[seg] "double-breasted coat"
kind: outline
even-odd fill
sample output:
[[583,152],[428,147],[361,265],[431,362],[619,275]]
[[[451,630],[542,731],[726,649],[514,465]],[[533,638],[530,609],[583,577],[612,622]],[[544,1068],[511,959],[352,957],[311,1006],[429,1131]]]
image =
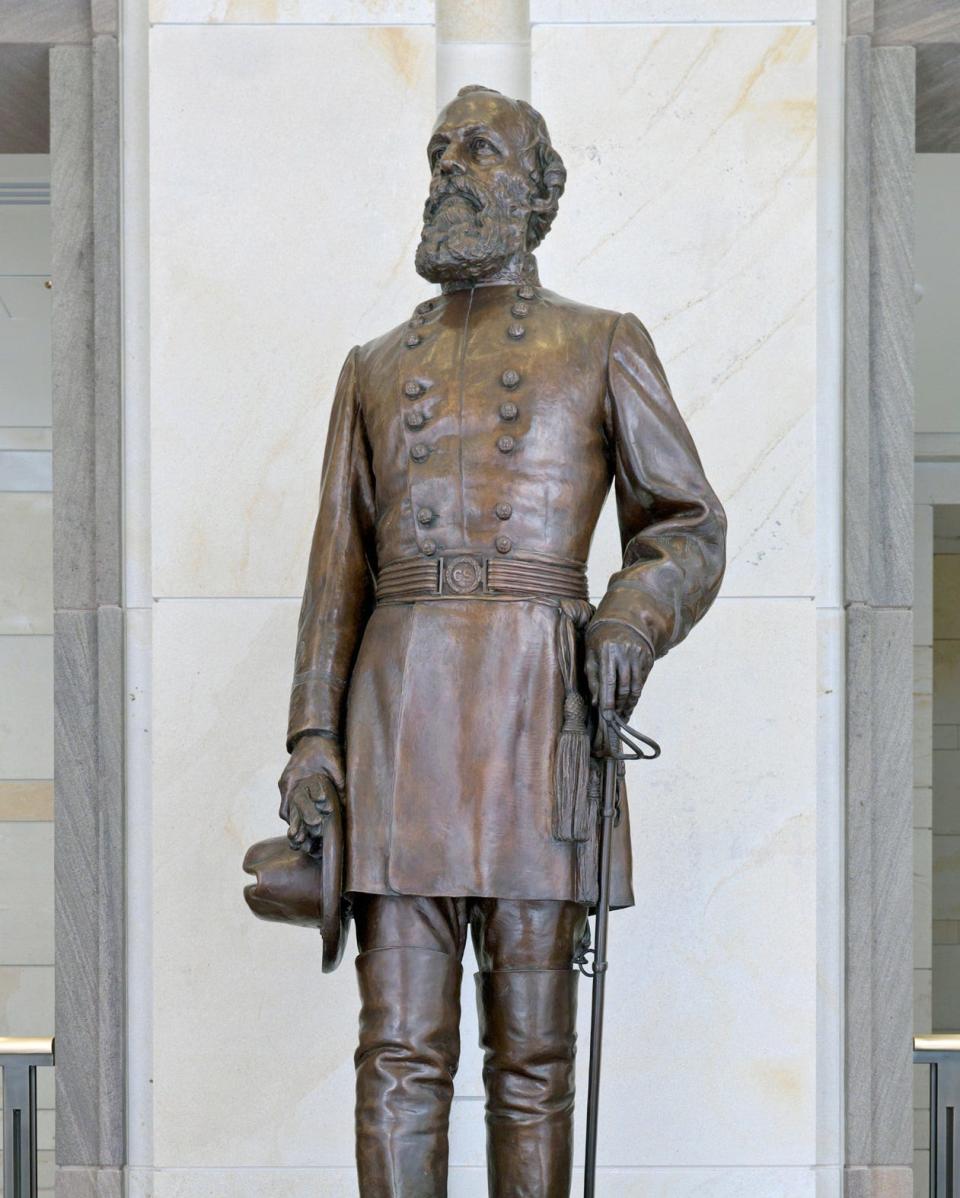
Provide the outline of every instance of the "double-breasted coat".
[[[378,602],[377,577],[422,577],[424,563],[437,563],[441,581],[454,558],[483,577],[488,563],[519,563],[515,570],[574,571],[585,562],[602,503],[614,483],[624,564],[613,576],[591,620],[629,626],[660,657],[685,636],[715,598],[723,574],[725,518],[671,394],[649,335],[637,318],[572,302],[533,283],[464,287],[426,301],[397,329],[349,353],[337,385],[324,458],[319,507],[300,621],[290,712],[289,744],[306,732],[325,731],[341,740],[346,762],[346,892],[594,901],[596,894],[596,843],[555,838],[554,754],[564,714],[565,689],[557,648],[562,605],[550,592],[519,595],[505,588]],[[631,903],[628,820],[621,819],[614,845],[613,906]]]

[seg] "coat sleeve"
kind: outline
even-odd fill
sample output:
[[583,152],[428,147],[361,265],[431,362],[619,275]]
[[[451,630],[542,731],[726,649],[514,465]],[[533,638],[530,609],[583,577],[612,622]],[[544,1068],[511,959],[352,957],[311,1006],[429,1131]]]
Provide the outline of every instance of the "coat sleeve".
[[357,349],[353,349],[344,364],[336,388],[323,461],[319,504],[300,616],[287,739],[288,750],[302,732],[311,731],[341,736],[346,696],[350,675],[363,632],[374,603],[375,553],[375,500],[370,456],[359,404]]
[[723,509],[705,477],[694,443],[676,406],[649,334],[637,318],[629,313],[618,318],[611,340],[608,362],[608,434],[614,459],[615,490],[624,566],[612,576],[592,623],[614,622],[628,626],[648,641],[657,658],[683,639],[715,599],[724,573],[726,520]]

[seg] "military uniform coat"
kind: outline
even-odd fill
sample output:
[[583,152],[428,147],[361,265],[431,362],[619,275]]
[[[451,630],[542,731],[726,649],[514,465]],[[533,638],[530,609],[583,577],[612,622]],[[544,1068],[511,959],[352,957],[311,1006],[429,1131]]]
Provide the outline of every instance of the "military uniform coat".
[[[681,640],[714,600],[723,573],[725,521],[646,331],[636,317],[576,304],[534,284],[467,287],[422,303],[408,322],[349,354],[338,382],[325,452],[319,509],[302,609],[290,713],[289,744],[306,731],[324,730],[343,741],[346,765],[346,891],[591,901],[596,897],[596,844],[556,840],[553,833],[554,753],[563,716],[564,689],[558,662],[559,603],[551,596],[486,595],[376,604],[376,578],[385,565],[470,555],[478,560],[584,564],[603,501],[614,484],[622,539],[624,567],[613,576],[592,620],[629,626],[660,656]],[[627,819],[615,833],[613,905],[632,902]]]

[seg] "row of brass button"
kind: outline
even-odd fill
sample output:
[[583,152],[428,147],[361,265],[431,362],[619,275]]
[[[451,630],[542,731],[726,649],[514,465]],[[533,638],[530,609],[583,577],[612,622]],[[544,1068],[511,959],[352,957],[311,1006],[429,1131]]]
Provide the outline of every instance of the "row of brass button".
[[[518,319],[529,315],[530,307],[526,301],[535,298],[535,290],[527,284],[517,288],[518,301],[512,305],[511,314]],[[434,307],[432,300],[417,305],[415,317],[409,322],[412,331],[423,324],[426,316]],[[410,399],[416,399],[427,389],[418,379],[407,379],[403,387],[404,395]],[[519,415],[519,408],[514,402],[504,401],[499,408],[500,418],[507,422],[515,421]],[[501,384],[508,390],[516,389],[522,376],[514,369],[506,369],[501,376]],[[423,411],[414,410],[406,414],[405,421],[408,428],[418,430],[427,422]],[[410,448],[410,456],[417,464],[426,461],[431,451],[427,444],[417,443]],[[518,443],[512,435],[502,435],[497,442],[497,449],[504,454],[512,453]],[[417,510],[416,519],[421,526],[429,527],[437,515],[431,508],[424,507]],[[505,521],[511,518],[513,510],[510,502],[500,501],[494,509],[498,519]],[[500,534],[494,542],[499,553],[507,554],[512,548],[514,542],[508,537]],[[507,334],[517,341],[525,335],[526,328],[517,321],[508,326]],[[437,553],[438,545],[431,537],[421,541],[421,551],[429,557]],[[404,340],[407,348],[415,348],[423,340],[419,333],[411,331]]]

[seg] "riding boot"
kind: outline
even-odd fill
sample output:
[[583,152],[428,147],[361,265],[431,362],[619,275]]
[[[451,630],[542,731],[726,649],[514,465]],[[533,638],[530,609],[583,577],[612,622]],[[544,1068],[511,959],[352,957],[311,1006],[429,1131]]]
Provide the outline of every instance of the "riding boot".
[[504,970],[476,974],[486,1103],[488,1184],[490,1198],[569,1198],[572,1169],[577,993],[578,974],[572,969]]
[[361,953],[356,960],[361,1000],[359,1045],[355,1057],[357,1093],[356,1110],[357,1160],[361,1198],[447,1198],[448,1126],[454,1076],[459,1058],[460,983],[463,970],[458,961],[442,952],[414,947],[392,947]]

